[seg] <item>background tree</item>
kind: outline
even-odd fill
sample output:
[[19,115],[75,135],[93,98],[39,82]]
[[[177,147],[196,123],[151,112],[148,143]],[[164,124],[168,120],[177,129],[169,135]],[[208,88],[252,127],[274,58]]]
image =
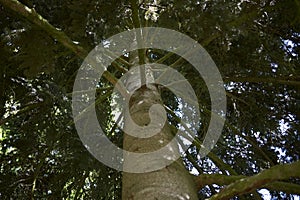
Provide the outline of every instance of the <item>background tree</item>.
[[[194,174],[199,199],[209,198],[216,199],[260,199],[262,195],[261,188],[275,199],[292,199],[294,194],[299,194],[299,139],[299,86],[300,4],[299,0],[241,1],[154,1],[140,2],[135,10],[129,1],[62,1],[0,0],[1,53],[0,54],[1,78],[0,93],[1,154],[0,199],[39,199],[43,198],[58,199],[121,199],[122,181],[121,173],[105,166],[90,155],[82,144],[76,132],[71,114],[71,95],[74,79],[83,59],[94,46],[115,34],[134,27],[134,14],[137,10],[142,26],[154,26],[170,28],[188,35],[200,43],[210,54],[217,65],[224,79],[228,103],[225,126],[221,137],[213,151],[205,158],[199,159],[197,152],[205,135],[210,116],[210,101],[206,86],[202,79],[195,75],[195,70],[183,59],[155,49],[148,50],[147,56],[151,62],[159,62],[173,67],[188,79],[199,99],[201,118],[201,128],[196,139],[182,160],[187,170]],[[122,131],[116,126],[111,108],[113,83],[123,75],[130,66],[129,58],[125,55],[110,66],[97,91],[97,105],[99,122],[106,131],[111,140],[122,148],[123,142]],[[178,127],[179,100],[167,90],[161,90],[161,97],[169,111],[168,117],[171,127]]]

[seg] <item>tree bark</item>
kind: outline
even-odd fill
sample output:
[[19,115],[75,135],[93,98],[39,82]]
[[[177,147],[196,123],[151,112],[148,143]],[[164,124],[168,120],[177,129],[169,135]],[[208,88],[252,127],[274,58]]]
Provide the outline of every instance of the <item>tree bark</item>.
[[[192,177],[185,168],[181,159],[178,159],[170,165],[155,171],[144,173],[131,173],[123,172],[122,200],[166,200],[170,199],[191,200],[197,199],[197,191]],[[157,104],[163,105],[162,99],[158,90],[154,85],[149,85],[140,87],[139,78],[139,72],[130,76],[127,81],[128,82],[130,90],[136,90],[131,97],[129,103],[129,112],[133,121],[138,125],[143,126],[150,124],[149,110],[152,105]],[[123,142],[123,148],[130,152],[141,153],[151,152],[159,149],[167,144],[173,137],[171,130],[167,121],[163,128],[156,135],[149,138],[140,138],[125,134]],[[132,165],[133,164],[137,166],[145,165],[145,161],[129,160],[124,159],[124,165]],[[154,159],[146,162],[149,163],[149,168],[154,163],[158,161]],[[151,78],[151,73],[146,73],[146,79]],[[173,146],[174,149],[178,151],[178,146]],[[136,63],[137,53],[136,56],[133,62]],[[126,125],[126,118],[125,120],[125,127]],[[156,115],[160,115],[157,112]]]

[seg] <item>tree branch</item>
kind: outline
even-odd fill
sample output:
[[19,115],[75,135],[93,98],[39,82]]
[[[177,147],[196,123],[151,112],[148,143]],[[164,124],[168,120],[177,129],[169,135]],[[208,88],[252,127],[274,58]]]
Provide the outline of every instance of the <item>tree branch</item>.
[[266,185],[261,188],[264,188],[275,191],[280,191],[284,192],[288,194],[296,194],[300,195],[300,185],[292,183],[283,182],[277,181],[278,182],[274,182]]
[[[4,6],[16,12],[27,19],[30,22],[36,25],[46,32],[47,33],[53,38],[55,39],[65,47],[70,50],[74,53],[79,57],[83,59],[88,55],[88,52],[82,47],[76,44],[63,32],[59,30],[53,26],[33,9],[31,9],[16,0],[0,0],[0,3]],[[114,85],[117,83],[117,79],[110,73],[106,70],[103,74],[103,75],[108,81]]]
[[[247,178],[247,176],[239,175],[235,176],[233,175],[227,176],[229,175],[217,174],[202,174],[194,178],[196,185],[197,189],[199,190],[203,188],[204,186],[214,184],[221,185],[219,186],[225,185],[229,185],[241,179],[246,178]],[[260,188],[264,188],[275,191],[281,191],[290,194],[300,194],[300,185],[292,183],[277,181],[275,182],[267,184]]]
[[195,176],[195,181],[197,189],[201,190],[200,189],[207,185],[215,184],[220,185],[228,185],[243,178],[246,178],[246,176],[240,175],[232,175],[214,174],[202,174],[196,177]]
[[[212,196],[209,200],[216,200],[229,199],[235,196],[248,193],[256,189],[261,188],[266,185],[266,188],[274,188],[282,190],[276,181],[280,180],[284,180],[288,179],[292,177],[300,177],[300,161],[289,164],[277,165],[273,167],[263,171],[256,175],[249,177],[245,178],[241,178],[238,180],[232,183],[226,187],[217,194]],[[227,183],[231,181],[227,179],[233,180],[237,177],[232,177],[230,178],[224,178],[220,180],[220,183]],[[300,188],[293,185],[288,184],[290,190],[293,186],[293,188]],[[275,182],[276,182],[274,186],[269,184]],[[212,182],[212,179],[207,179],[208,181]]]
[[272,78],[268,77],[225,77],[224,80],[224,82],[241,82],[258,83],[267,83],[278,84],[282,84],[296,86],[300,86],[300,81],[293,77],[276,77]]
[[80,57],[84,59],[87,54],[87,50],[86,52],[81,46],[75,44],[65,33],[60,31],[54,27],[45,19],[34,10],[36,9],[32,9],[24,5],[18,1],[16,0],[0,0],[0,3],[4,6],[16,12],[27,19],[29,21],[34,24],[35,24],[48,33],[48,34],[73,52]]

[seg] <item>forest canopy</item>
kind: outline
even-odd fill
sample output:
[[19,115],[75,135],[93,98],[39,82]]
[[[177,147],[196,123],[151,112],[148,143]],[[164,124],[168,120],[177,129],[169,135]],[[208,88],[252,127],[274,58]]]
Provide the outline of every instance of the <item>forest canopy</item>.
[[[211,116],[211,101],[206,83],[189,62],[177,55],[158,49],[143,49],[139,58],[144,56],[147,62],[164,64],[180,72],[192,86],[198,100],[201,125],[193,142],[180,160],[193,181],[198,199],[296,199],[300,194],[300,132],[300,0],[242,0],[238,1],[200,0],[196,1],[188,0],[147,0],[138,2],[125,0],[118,1],[88,0],[50,0],[0,0],[0,159],[0,199],[120,199],[124,198],[126,183],[122,184],[123,176],[121,172],[106,166],[91,155],[78,136],[72,115],[72,92],[76,75],[84,59],[95,46],[104,42],[113,35],[138,27],[159,27],[171,29],[184,34],[201,44],[214,61],[222,77],[226,94],[227,110],[222,134],[212,151],[204,158],[199,158],[198,153],[208,128]],[[96,102],[95,106],[99,123],[109,139],[118,147],[123,148],[124,133],[117,123],[116,113],[113,109],[114,99],[111,95],[114,89],[114,84],[133,66],[129,55],[125,54],[114,61],[100,80],[96,92]],[[171,91],[163,87],[158,87],[163,104],[166,109],[168,122],[171,132],[179,128],[182,103]]]

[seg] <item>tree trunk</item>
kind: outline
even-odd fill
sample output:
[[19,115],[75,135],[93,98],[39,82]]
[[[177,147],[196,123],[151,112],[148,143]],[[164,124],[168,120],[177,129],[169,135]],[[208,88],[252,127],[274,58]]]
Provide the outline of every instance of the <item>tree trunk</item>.
[[[142,173],[133,173],[123,172],[122,200],[166,200],[170,199],[191,200],[197,199],[197,192],[192,177],[185,168],[181,158],[171,164],[161,169],[150,172]],[[157,104],[163,105],[163,103],[159,92],[155,85],[148,84],[150,85],[140,87],[140,80],[139,73],[132,73],[126,82],[126,87],[131,91],[135,91],[131,97],[129,103],[129,112],[132,119],[138,126],[145,126],[149,124],[151,120],[149,116],[149,110],[152,105]],[[128,134],[124,134],[123,148],[128,151],[138,153],[152,152],[159,149],[167,144],[173,137],[171,130],[167,121],[163,128],[154,136],[147,138],[142,138],[134,137]],[[131,165],[135,167],[148,165],[150,169],[157,162],[162,162],[155,159],[151,160],[132,160],[124,158],[124,165]],[[155,118],[162,118],[161,113],[154,113]],[[146,72],[146,79],[151,78],[151,73]],[[125,127],[128,126],[128,121],[125,117]],[[175,151],[179,151],[177,146],[173,146]],[[140,133],[140,135],[148,133]],[[168,159],[167,155],[165,159]],[[136,61],[137,54],[135,58]]]

